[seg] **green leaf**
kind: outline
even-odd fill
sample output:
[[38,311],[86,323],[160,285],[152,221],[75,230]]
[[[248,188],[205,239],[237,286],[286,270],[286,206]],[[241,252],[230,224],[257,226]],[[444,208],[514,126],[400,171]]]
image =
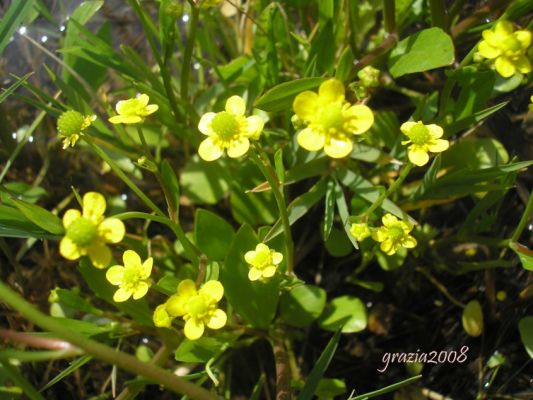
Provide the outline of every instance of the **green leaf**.
[[[349,216],[350,212],[346,201],[343,189],[340,184],[336,180],[335,191],[335,199],[339,216],[345,233],[345,238],[347,237],[355,249],[359,249],[358,243],[350,232]],[[331,242],[331,237],[329,239]]]
[[315,393],[319,400],[328,400],[333,399],[337,396],[344,394],[347,390],[346,385],[344,381],[339,379],[321,379]]
[[29,73],[24,76],[20,78],[17,78],[16,82],[11,85],[11,86],[7,88],[2,90],[0,94],[0,104],[10,95],[21,85],[26,83],[26,81],[32,74],[33,73]]
[[295,97],[300,93],[307,90],[315,89],[322,83],[323,79],[321,78],[304,78],[295,80],[277,85],[268,91],[255,102],[255,107],[270,112],[277,112],[289,109],[292,109],[292,103]]
[[320,381],[328,367],[336,351],[340,337],[342,331],[337,330],[334,336],[330,340],[307,378],[305,386],[298,396],[296,400],[311,400],[317,389]]
[[4,185],[0,187],[0,198],[3,203],[9,204],[11,198],[19,199],[33,204],[37,202],[41,197],[47,194],[46,190],[41,187],[37,186],[33,186],[24,182],[9,182]]
[[298,327],[304,327],[309,325],[321,315],[326,303],[326,294],[325,290],[319,287],[311,285],[300,285],[283,294],[280,301],[280,316],[285,320],[287,324]]
[[53,235],[39,226],[28,220],[24,214],[17,209],[6,205],[0,204],[0,237],[13,237],[26,238],[30,237],[34,238],[51,239],[58,239],[58,235]]
[[391,75],[395,78],[408,74],[421,72],[445,66],[451,65],[455,60],[453,42],[450,36],[441,29],[435,27],[420,31],[400,41],[392,51],[389,57],[389,68]]
[[32,11],[34,4],[34,0],[26,0],[24,1],[12,1],[11,4],[0,21],[0,54],[2,54],[11,37],[25,19]]
[[168,160],[163,160],[161,164],[161,179],[165,194],[166,199],[169,204],[169,208],[176,210],[176,217],[180,216],[179,215],[180,195],[180,191],[179,182],[177,177],[173,169]]
[[522,342],[527,352],[532,359],[533,357],[533,316],[526,316],[520,320],[518,326]]
[[10,199],[16,207],[32,222],[43,229],[53,234],[60,235],[64,233],[63,225],[61,221],[58,217],[47,210],[41,207],[21,200],[15,199]]
[[504,107],[509,103],[506,101],[476,112],[471,115],[460,120],[455,121],[447,126],[444,126],[447,137],[448,136],[452,135],[464,129],[466,129],[473,125],[482,121],[491,115]]
[[95,315],[101,315],[102,311],[94,306],[85,298],[80,295],[77,290],[69,289],[56,288],[51,291],[50,297],[50,301],[56,303],[60,303],[61,305],[69,307],[75,310],[81,311],[87,313],[91,313]]
[[335,331],[341,328],[343,333],[359,332],[365,329],[367,325],[367,315],[365,306],[359,298],[351,296],[342,296],[334,299],[326,308],[319,320],[319,323],[322,328],[331,331]]
[[353,397],[351,397],[347,400],[365,400],[388,393],[392,392],[415,381],[420,379],[423,375],[416,375],[418,376],[411,377],[404,380],[388,386],[381,389]]
[[18,368],[10,364],[10,362],[6,360],[2,360],[0,363],[1,369],[3,369],[9,377],[15,384],[21,388],[30,400],[46,400],[40,393],[24,376],[18,369]]
[[65,378],[80,368],[87,363],[92,360],[92,356],[88,355],[85,355],[71,362],[69,366],[57,375],[46,384],[41,390],[42,391],[46,390],[57,383]]
[[521,262],[523,268],[530,271],[533,271],[533,251],[525,246],[515,242],[511,242],[509,246],[518,256]]
[[212,212],[198,208],[195,218],[195,235],[196,243],[200,250],[211,260],[223,260],[225,257],[232,242],[235,233],[233,227],[225,220]]
[[244,260],[244,255],[247,251],[254,250],[259,241],[254,231],[247,225],[243,225],[236,234],[220,273],[220,279],[225,289],[225,295],[228,300],[236,312],[240,314],[243,319],[254,326],[260,328],[268,328],[275,315],[279,298],[278,289],[278,283],[274,277],[265,283],[260,281],[252,282],[248,279],[249,266]]
[[352,241],[353,236],[348,232],[349,230],[350,224],[346,224],[348,230],[342,230],[335,228],[332,229],[330,234],[328,238],[325,242],[325,246],[329,254],[334,257],[344,257],[351,253],[354,247]]
[[339,80],[343,82],[347,82],[350,76],[353,67],[354,57],[350,47],[347,47],[342,53],[339,59],[336,70],[335,77]]
[[328,179],[327,184],[325,198],[324,225],[323,226],[322,235],[324,240],[327,241],[331,232],[333,224],[335,212],[335,202],[336,196],[335,191],[336,183],[334,179]]
[[401,248],[393,255],[388,255],[379,250],[376,253],[376,258],[381,268],[386,271],[392,271],[401,268],[403,265],[407,256],[407,251],[405,248]]
[[229,190],[229,185],[220,166],[215,163],[209,163],[201,160],[195,155],[186,165],[181,174],[181,185],[184,195],[189,198],[192,202],[199,204],[216,204],[224,195]]
[[205,337],[205,336],[193,341],[188,339],[183,340],[175,351],[175,358],[177,361],[189,363],[205,363],[220,353],[222,349],[235,339],[234,335],[229,336],[227,335],[219,335],[214,337]]

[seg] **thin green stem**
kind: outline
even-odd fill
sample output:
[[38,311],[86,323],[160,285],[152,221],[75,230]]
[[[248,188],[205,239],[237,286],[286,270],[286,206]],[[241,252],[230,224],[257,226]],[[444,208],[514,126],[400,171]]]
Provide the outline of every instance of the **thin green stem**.
[[78,347],[96,358],[130,372],[144,377],[160,384],[172,391],[179,394],[184,394],[194,399],[203,400],[213,400],[218,398],[214,395],[202,388],[150,363],[142,362],[130,355],[116,350],[91,339],[67,327],[58,319],[46,316],[0,281],[0,299],[27,319],[44,329],[53,333],[62,339]]
[[181,96],[184,101],[187,101],[188,97],[189,87],[190,70],[192,66],[192,58],[194,46],[196,38],[196,34],[199,17],[199,9],[193,1],[189,0],[191,7],[191,17],[188,30],[187,41],[185,50],[183,60],[181,75]]
[[274,169],[269,159],[257,146],[250,154],[252,159],[258,167],[271,187],[273,193],[277,204],[284,231],[286,244],[287,266],[287,272],[289,275],[293,275],[294,267],[294,245],[292,237],[290,222],[288,217],[287,206],[283,191],[280,189],[281,185]]
[[396,34],[396,27],[395,4],[395,0],[384,0],[383,6],[384,6],[383,13],[384,11],[384,21],[385,29],[388,34]]
[[520,237],[527,224],[529,219],[533,213],[533,189],[530,193],[528,201],[526,207],[517,227],[514,232],[511,239],[512,242],[516,242]]
[[385,199],[389,197],[392,194],[396,192],[407,177],[413,167],[413,163],[409,162],[405,164],[400,174],[393,184],[389,188],[389,189],[381,194],[372,205],[372,206],[367,209],[364,213],[358,217],[362,219],[365,219],[374,211],[381,206]]
[[447,28],[446,21],[446,12],[444,2],[443,0],[429,0],[432,23],[433,26],[438,27],[444,30],[448,29]]

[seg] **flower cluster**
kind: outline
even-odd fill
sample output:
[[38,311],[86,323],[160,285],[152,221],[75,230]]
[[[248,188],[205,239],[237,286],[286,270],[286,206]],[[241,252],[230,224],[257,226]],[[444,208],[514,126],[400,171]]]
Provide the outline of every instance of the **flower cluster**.
[[98,268],[104,268],[108,266],[111,260],[112,254],[106,243],[117,243],[121,241],[125,234],[125,227],[122,221],[116,218],[104,218],[104,213],[106,209],[106,201],[102,194],[95,192],[88,192],[83,196],[82,203],[82,212],[76,209],[70,209],[63,215],[63,223],[66,233],[60,243],[59,251],[62,256],[70,260],[76,260],[85,255],[89,256],[94,266]]
[[227,319],[226,313],[217,307],[218,303],[222,298],[224,293],[224,289],[221,283],[215,280],[210,280],[204,284],[198,291],[195,284],[191,279],[187,279],[180,282],[177,288],[177,293],[173,295],[163,304],[158,306],[155,311],[153,317],[154,324],[159,327],[170,327],[173,319],[177,317],[182,317],[185,322],[184,331],[185,336],[191,340],[195,340],[199,338],[203,335],[206,326],[211,329],[217,330],[225,326]]
[[244,257],[250,268],[249,270],[248,277],[252,282],[260,279],[268,279],[275,275],[277,269],[283,258],[282,254],[271,249],[263,243],[259,243],[254,250],[246,252]]
[[318,151],[323,149],[327,155],[333,158],[343,158],[350,154],[353,148],[352,137],[356,135],[360,135],[370,129],[374,121],[373,111],[365,105],[352,105],[346,101],[344,84],[336,79],[326,80],[321,84],[317,93],[310,91],[305,91],[297,95],[293,103],[293,109],[298,119],[304,127],[298,134],[297,139],[299,145],[309,151]]
[[380,243],[380,249],[388,255],[393,255],[401,248],[413,248],[418,244],[415,238],[409,234],[412,230],[413,226],[401,220],[389,213],[386,213],[382,218],[382,226],[375,228],[370,227],[365,223],[356,223],[352,224],[350,231],[357,241],[361,241],[371,236],[372,239]]
[[525,74],[531,72],[532,69],[530,60],[528,58],[527,52],[532,40],[532,32],[528,30],[519,30],[515,31],[512,22],[502,20],[496,23],[493,29],[485,30],[482,33],[483,39],[478,46],[478,51],[481,56],[487,59],[494,60],[494,66],[496,70],[502,77],[507,78],[511,77],[517,72]]
[[411,144],[408,148],[408,157],[411,162],[418,166],[426,165],[429,160],[428,152],[436,153],[445,151],[449,146],[449,141],[442,139],[440,139],[444,133],[442,128],[435,124],[424,125],[421,121],[415,122],[410,121],[402,124],[400,129],[410,140],[402,141],[402,145]]
[[74,147],[80,136],[96,119],[96,115],[86,116],[83,115],[77,111],[73,110],[68,110],[61,114],[57,121],[57,129],[60,137],[63,141],[63,150],[70,146]]
[[260,117],[256,116],[245,117],[245,110],[246,106],[243,98],[236,96],[232,96],[226,102],[224,111],[216,113],[212,112],[207,113],[202,116],[199,122],[198,128],[201,133],[208,137],[201,142],[198,150],[199,156],[206,161],[213,161],[219,158],[227,151],[228,156],[232,158],[238,158],[245,154],[248,150],[250,146],[250,140],[258,140],[263,129],[264,123]]

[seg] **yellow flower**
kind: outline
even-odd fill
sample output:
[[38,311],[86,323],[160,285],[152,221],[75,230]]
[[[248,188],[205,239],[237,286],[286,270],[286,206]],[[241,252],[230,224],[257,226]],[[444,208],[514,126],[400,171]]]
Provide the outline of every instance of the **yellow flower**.
[[149,104],[149,96],[145,94],[141,94],[134,98],[120,101],[119,101],[116,106],[117,115],[109,118],[109,122],[116,124],[135,124],[144,122],[145,117],[157,111],[159,107],[155,104]]
[[202,336],[206,326],[211,329],[220,329],[226,324],[227,318],[226,313],[222,310],[217,308],[217,303],[222,299],[224,292],[224,288],[220,282],[213,280],[206,282],[198,291],[194,282],[190,278],[180,282],[177,288],[177,293],[169,298],[165,304],[157,307],[154,313],[153,319],[156,326],[162,327],[166,327],[170,326],[172,319],[176,317],[183,317],[185,322],[184,331],[185,336],[191,340],[196,340]]
[[369,227],[367,223],[355,223],[351,225],[350,232],[355,239],[359,242],[363,241],[365,239],[370,236],[371,236],[371,232]]
[[529,111],[532,112],[533,112],[533,94],[530,98],[530,104],[528,106]]
[[125,232],[125,227],[122,221],[116,218],[104,218],[104,214],[106,207],[105,197],[102,194],[94,192],[88,192],[83,197],[82,203],[83,209],[82,213],[76,209],[70,209],[63,215],[63,223],[66,233],[59,246],[60,254],[64,257],[70,260],[76,260],[85,255],[89,256],[94,266],[98,268],[105,268],[111,260],[111,252],[105,243],[118,243],[123,239]]
[[532,35],[531,31],[527,30],[521,30],[515,31],[511,22],[507,21],[498,21],[493,29],[485,30],[482,32],[483,40],[479,43],[478,48],[479,54],[483,57],[488,59],[495,60],[494,65],[498,73],[504,78],[508,78],[515,74],[517,71],[524,74],[531,72],[531,64],[527,55],[527,48],[531,45]]
[[410,161],[417,166],[424,166],[429,160],[428,152],[436,153],[445,151],[449,146],[449,141],[440,138],[443,134],[443,129],[439,126],[435,124],[424,125],[421,121],[415,122],[410,121],[402,124],[400,130],[410,139],[406,141],[402,141],[402,144],[412,143],[408,148],[408,156]]
[[84,116],[77,111],[69,110],[61,114],[57,121],[57,127],[59,135],[63,140],[63,149],[65,149],[69,146],[75,147],[74,146],[85,129],[86,129],[90,126],[92,122],[96,120],[96,115]]
[[372,232],[372,238],[376,241],[380,242],[380,249],[388,255],[394,255],[400,247],[409,248],[414,248],[417,244],[417,240],[408,233],[414,228],[405,222],[397,219],[396,217],[388,213],[382,217],[383,226],[376,229]]
[[333,158],[342,158],[350,154],[353,148],[352,135],[359,135],[365,132],[372,126],[374,119],[372,110],[364,105],[352,105],[345,100],[345,89],[342,83],[334,78],[326,81],[320,85],[318,93],[310,91],[305,91],[297,95],[293,103],[293,109],[299,120],[307,126],[298,133],[297,140],[299,145],[309,151],[318,151],[323,149],[327,155]]
[[198,151],[200,157],[206,161],[213,161],[221,157],[226,149],[229,157],[233,158],[237,158],[243,155],[248,151],[250,144],[250,139],[257,140],[262,132],[264,124],[263,120],[257,116],[244,117],[245,103],[242,97],[236,96],[232,96],[226,101],[225,110],[218,113],[210,112],[203,115],[199,123],[198,128],[201,133],[208,136],[200,145]]
[[116,265],[109,268],[106,273],[107,280],[113,285],[119,286],[113,297],[114,302],[122,302],[128,300],[132,295],[135,300],[142,298],[147,292],[151,284],[149,279],[153,264],[153,258],[149,257],[146,261],[142,262],[140,257],[134,250],[126,250],[123,255],[124,266],[120,265]]
[[255,281],[261,279],[266,279],[272,277],[275,273],[279,264],[283,261],[283,256],[282,254],[271,249],[263,243],[259,243],[254,250],[246,252],[244,257],[246,262],[251,266],[247,277],[252,281]]

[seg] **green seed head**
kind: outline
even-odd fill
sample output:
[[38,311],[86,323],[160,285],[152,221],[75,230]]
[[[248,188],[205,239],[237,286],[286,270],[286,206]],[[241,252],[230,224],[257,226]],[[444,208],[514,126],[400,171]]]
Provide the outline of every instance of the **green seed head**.
[[84,218],[79,218],[74,221],[71,224],[67,229],[66,236],[72,240],[76,245],[84,247],[91,245],[97,237],[97,226],[88,220]]
[[389,227],[389,236],[395,241],[399,240],[400,239],[404,236],[404,231],[401,226],[397,226],[395,225],[391,227]]
[[239,127],[238,122],[234,116],[226,112],[219,112],[213,119],[211,123],[211,127],[216,134],[223,139],[229,139],[233,137],[238,134]]
[[57,128],[59,132],[62,136],[69,137],[73,135],[78,134],[82,131],[84,123],[85,118],[82,114],[78,112],[73,110],[69,110],[61,114],[57,122]]

